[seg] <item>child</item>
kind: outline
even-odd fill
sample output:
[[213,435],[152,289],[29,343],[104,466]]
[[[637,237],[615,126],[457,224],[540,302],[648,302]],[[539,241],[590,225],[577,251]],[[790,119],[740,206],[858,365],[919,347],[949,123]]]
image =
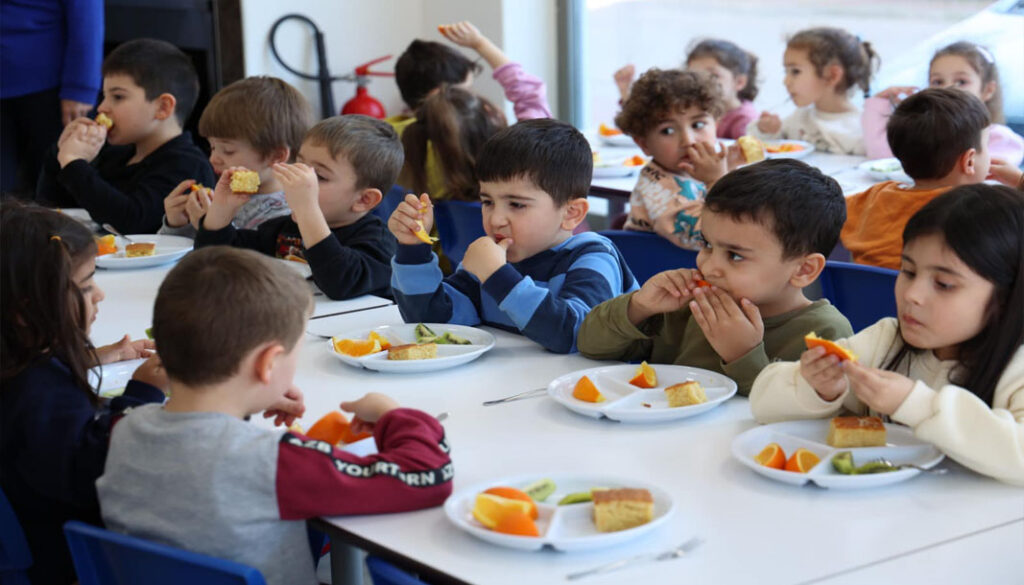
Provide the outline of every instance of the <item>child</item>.
[[359,430],[372,430],[379,452],[363,458],[297,433],[268,431],[246,422],[246,417],[260,412],[288,425],[304,412],[302,394],[292,385],[312,300],[308,287],[294,271],[254,252],[217,246],[190,254],[170,271],[160,288],[154,307],[153,331],[172,388],[167,404],[135,408],[114,429],[105,473],[96,483],[105,524],[111,529],[259,568],[269,585],[316,584],[305,519],[323,516],[401,512],[440,505],[451,492],[452,469],[442,425],[424,412],[400,408],[391,398],[373,393],[339,406],[357,417]]
[[898,238],[908,219],[933,198],[957,185],[982,182],[989,174],[988,132],[990,127],[988,112],[980,100],[969,93],[953,89],[936,88],[922,91],[903,101],[892,115],[888,124],[888,140],[906,172],[914,181],[913,186],[894,181],[885,181],[847,199],[847,220],[841,233],[842,242],[850,252],[854,262],[896,269],[900,266],[902,241]]
[[867,94],[874,64],[878,59],[870,44],[839,28],[814,28],[799,32],[789,40],[784,55],[785,87],[798,109],[783,121],[774,113],[764,112],[758,120],[749,125],[747,131],[752,135],[762,139],[797,139],[810,142],[821,152],[864,155],[864,147],[859,110],[850,101],[848,94],[852,87],[857,86]]
[[184,179],[193,179],[207,185],[213,183],[214,177],[204,155],[182,128],[195,103],[198,90],[198,79],[191,62],[185,54],[169,43],[152,39],[136,39],[119,45],[103,62],[103,100],[96,110],[113,121],[110,130],[88,118],[78,118],[66,126],[53,154],[45,161],[37,188],[38,200],[57,206],[85,208],[97,223],[111,223],[117,230],[127,234],[156,233],[162,222],[164,196]]
[[[235,82],[215,94],[204,110],[199,121],[199,133],[210,142],[211,152],[209,160],[215,174],[220,175],[229,167],[242,167],[259,173],[260,184],[257,193],[239,211],[231,223],[240,229],[254,229],[267,220],[290,213],[281,184],[271,171],[274,164],[294,161],[307,131],[312,124],[312,111],[306,99],[290,84],[274,77],[254,76]],[[189,188],[197,182],[189,178],[179,184],[164,201],[165,214],[163,224],[158,233],[178,235],[194,238],[199,221],[209,205],[210,197],[203,190],[193,191]]]
[[912,428],[916,437],[929,442],[960,463],[980,473],[1024,486],[1024,253],[1024,194],[1002,186],[972,185],[959,187],[932,200],[909,220],[903,232],[902,268],[894,287],[899,319],[887,318],[839,343],[857,354],[859,360],[840,363],[817,348],[803,352],[799,362],[770,364],[755,381],[749,404],[756,419],[761,423],[800,418],[827,418],[847,409],[857,414],[877,413]]
[[[733,171],[718,181],[708,194],[701,217],[704,246],[697,256],[698,270],[680,269],[662,272],[649,279],[639,291],[613,299],[595,308],[587,317],[579,331],[579,352],[592,359],[645,360],[657,363],[683,364],[724,373],[737,382],[739,394],[745,396],[758,373],[772,360],[797,358],[804,347],[803,336],[812,331],[831,340],[853,333],[848,322],[827,300],[809,301],[801,290],[815,281],[825,265],[825,257],[835,246],[845,215],[842,190],[834,180],[800,161],[780,159],[765,161]],[[711,287],[697,285],[703,278]]]
[[579,131],[563,122],[547,119],[524,121],[500,131],[485,144],[477,162],[485,234],[469,246],[457,271],[445,280],[428,245],[421,244],[413,232],[434,222],[429,197],[408,195],[391,216],[388,225],[400,244],[392,264],[392,289],[405,321],[446,322],[470,325],[485,324],[526,335],[552,352],[567,353],[576,351],[576,331],[590,308],[613,296],[636,289],[638,285],[612,242],[593,232],[572,235],[589,210],[586,198],[592,174],[592,156],[589,144]]
[[297,164],[276,163],[272,169],[284,192],[292,214],[267,221],[254,230],[237,229],[230,223],[250,196],[232,193],[229,185],[234,168],[229,168],[220,175],[210,207],[202,221],[195,242],[195,248],[213,245],[228,245],[253,249],[278,258],[298,259],[309,264],[314,282],[329,298],[337,300],[369,294],[389,296],[390,260],[396,245],[381,219],[370,213],[394,182],[403,161],[402,148],[395,131],[383,121],[360,115],[331,117],[318,123],[307,134],[299,152]]
[[710,76],[695,72],[652,68],[640,77],[614,122],[652,159],[642,170],[630,198],[630,211],[624,229],[655,232],[680,247],[699,249],[697,225],[701,207],[707,188],[738,163],[734,155],[727,160],[727,149],[718,152],[715,119],[721,116],[724,107],[718,85]]
[[103,471],[112,421],[129,407],[163,400],[165,382],[155,356],[138,368],[123,394],[108,402],[101,399],[89,381],[89,370],[97,365],[152,355],[153,343],[146,340],[133,341],[127,336],[116,344],[95,348],[90,341],[89,332],[104,294],[94,280],[96,247],[92,234],[82,224],[56,211],[9,202],[0,209],[0,234],[2,238],[2,343],[0,351],[2,378],[0,418],[0,486],[11,504],[24,531],[34,562],[27,574],[32,583],[68,584],[76,580],[62,530],[63,523],[73,518],[99,525],[100,515],[94,483]]
[[[998,159],[1014,167],[1019,166],[1024,158],[1024,139],[1003,124],[1002,95],[997,66],[990,52],[983,47],[966,41],[959,41],[941,49],[933,56],[929,68],[929,87],[956,88],[967,92],[982,100],[988,109],[991,122],[987,148],[993,159]],[[862,120],[866,151],[869,158],[883,158],[893,156],[886,138],[886,124],[894,105],[898,105],[902,96],[916,92],[916,87],[890,87],[865,101]]]

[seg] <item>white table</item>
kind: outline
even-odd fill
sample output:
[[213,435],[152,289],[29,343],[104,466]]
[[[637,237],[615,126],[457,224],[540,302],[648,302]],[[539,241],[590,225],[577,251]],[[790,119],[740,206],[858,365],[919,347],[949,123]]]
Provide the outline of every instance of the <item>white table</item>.
[[[891,487],[849,492],[783,485],[757,475],[731,458],[730,443],[737,434],[754,426],[746,399],[738,398],[700,416],[672,423],[646,426],[599,421],[574,414],[544,396],[485,408],[480,402],[543,386],[558,375],[597,364],[582,357],[551,354],[522,337],[495,330],[497,346],[478,360],[451,370],[415,375],[384,374],[351,368],[332,356],[326,341],[307,335],[295,381],[306,395],[305,427],[343,401],[370,391],[385,392],[405,405],[432,413],[449,412],[445,425],[455,470],[454,488],[521,473],[598,472],[641,478],[669,490],[679,508],[671,522],[642,538],[615,549],[581,553],[518,552],[486,544],[450,525],[441,508],[401,514],[327,518],[335,545],[353,544],[419,570],[431,582],[510,584],[563,582],[565,574],[634,554],[668,549],[697,534],[706,543],[684,558],[589,578],[584,583],[854,583],[863,574],[876,582],[947,583],[946,575],[970,575],[976,583],[1010,583],[1021,575],[1021,527],[1024,522],[1024,491],[980,476],[946,460],[951,472],[943,476],[924,475]],[[140,310],[152,302],[156,284],[164,271],[152,269],[127,278],[126,273],[100,272],[96,278],[108,293],[94,331],[140,331],[148,325],[148,313]],[[326,334],[401,321],[394,306],[315,320],[308,330]],[[926,568],[933,562],[955,571],[940,574]]]

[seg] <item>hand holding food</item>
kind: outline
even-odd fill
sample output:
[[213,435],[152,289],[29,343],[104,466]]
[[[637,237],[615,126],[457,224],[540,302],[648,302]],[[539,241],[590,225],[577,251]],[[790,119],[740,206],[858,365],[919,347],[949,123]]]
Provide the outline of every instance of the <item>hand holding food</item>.
[[768,112],[762,112],[757,124],[757,127],[760,132],[764,134],[774,135],[781,131],[782,125],[781,119],[778,115]]
[[400,244],[409,245],[416,245],[422,243],[432,243],[428,235],[433,224],[433,207],[428,194],[424,193],[418,197],[412,194],[407,194],[404,201],[399,204],[388,220],[388,227]]
[[484,235],[479,238],[469,245],[463,258],[462,268],[475,276],[483,283],[495,272],[507,263],[507,250],[515,242],[510,238],[504,238],[497,242],[489,236]]
[[342,410],[353,413],[355,417],[367,423],[375,423],[385,414],[399,407],[399,405],[394,399],[382,394],[372,392],[365,395],[358,400],[342,402],[340,406]]

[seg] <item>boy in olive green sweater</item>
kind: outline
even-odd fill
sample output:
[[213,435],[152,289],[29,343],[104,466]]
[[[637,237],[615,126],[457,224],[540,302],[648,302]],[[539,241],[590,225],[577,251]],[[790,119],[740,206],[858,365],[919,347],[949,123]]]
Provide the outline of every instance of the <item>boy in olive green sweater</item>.
[[824,267],[826,256],[835,246],[845,218],[845,201],[838,183],[814,168],[793,159],[778,159],[747,166],[722,177],[707,195],[700,225],[703,246],[697,257],[698,268],[663,271],[647,281],[639,291],[619,296],[594,308],[585,319],[578,333],[578,349],[585,356],[596,359],[645,360],[656,363],[674,363],[721,372],[735,380],[741,395],[747,395],[760,370],[773,360],[797,361],[805,348],[804,334],[814,331],[822,338],[837,339],[853,334],[848,320],[826,300],[810,301],[801,290],[815,281]]

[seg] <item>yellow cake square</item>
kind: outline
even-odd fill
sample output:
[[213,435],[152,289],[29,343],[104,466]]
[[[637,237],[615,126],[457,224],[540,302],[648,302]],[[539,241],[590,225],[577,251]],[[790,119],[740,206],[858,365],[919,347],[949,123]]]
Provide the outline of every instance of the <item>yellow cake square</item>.
[[594,521],[598,531],[603,532],[610,532],[624,530],[648,523],[653,519],[653,499],[649,491],[645,489],[624,488],[618,489],[596,490],[592,491]]
[[232,192],[239,193],[253,194],[257,192],[260,184],[259,174],[254,171],[243,170],[232,172],[230,187]]
[[669,407],[677,407],[694,405],[703,403],[707,401],[706,393],[700,383],[692,380],[688,380],[682,383],[673,385],[665,388],[665,393],[668,401]]
[[877,417],[852,417],[836,417],[831,420],[829,430],[826,441],[831,447],[849,448],[886,445],[886,429],[881,419]]

